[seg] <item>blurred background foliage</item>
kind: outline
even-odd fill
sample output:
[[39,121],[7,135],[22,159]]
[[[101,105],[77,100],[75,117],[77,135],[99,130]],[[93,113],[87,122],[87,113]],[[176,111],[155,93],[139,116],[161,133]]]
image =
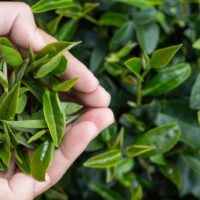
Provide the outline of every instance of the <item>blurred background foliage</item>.
[[[199,74],[200,36],[200,0],[80,0],[74,0],[72,6],[35,15],[39,27],[45,30],[60,40],[73,41],[82,41],[81,45],[72,50],[73,54],[86,64],[112,96],[111,109],[115,112],[116,123],[106,130],[88,146],[85,152],[75,163],[56,186],[37,199],[56,200],[65,200],[69,199],[84,200],[102,199],[109,200],[125,200],[156,199],[168,200],[187,199],[200,199],[200,136],[200,111],[200,78]],[[172,47],[157,52],[153,54],[156,49],[160,49],[165,47]],[[33,5],[36,1],[27,0],[28,5]],[[153,64],[163,62],[164,66]],[[85,167],[82,164],[87,160]],[[154,61],[152,54],[156,57]],[[173,45],[184,44],[177,46]]]

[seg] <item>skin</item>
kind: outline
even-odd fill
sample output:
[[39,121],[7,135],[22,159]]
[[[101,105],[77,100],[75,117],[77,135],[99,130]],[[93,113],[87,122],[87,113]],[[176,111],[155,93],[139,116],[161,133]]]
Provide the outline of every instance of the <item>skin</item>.
[[[75,122],[66,128],[66,133],[60,148],[56,151],[54,160],[47,173],[45,182],[39,182],[19,171],[16,167],[14,161],[10,165],[9,170],[6,174],[0,173],[0,199],[9,200],[14,200],[18,199],[23,200],[31,200],[37,196],[44,192],[58,182],[64,174],[77,158],[84,150],[91,141],[93,139],[104,129],[114,122],[113,112],[108,107],[110,103],[110,95],[106,92],[104,88],[100,86],[98,81],[90,71],[81,62],[68,52],[64,52],[69,62],[69,70],[60,77],[64,80],[75,77],[80,77],[72,93],[73,98],[82,103],[88,107],[85,113]],[[9,37],[18,48],[23,51],[27,49],[30,44],[36,53],[38,51],[47,44],[56,40],[56,39],[36,27],[36,26],[32,12],[29,6],[24,3],[16,2],[0,2],[0,35]]]

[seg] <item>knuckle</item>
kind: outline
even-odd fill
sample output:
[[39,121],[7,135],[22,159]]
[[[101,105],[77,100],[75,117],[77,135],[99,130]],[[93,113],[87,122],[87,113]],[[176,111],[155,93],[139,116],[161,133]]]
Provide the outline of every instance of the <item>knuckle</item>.
[[32,12],[31,8],[27,3],[23,2],[19,2],[19,6],[23,12],[33,13]]

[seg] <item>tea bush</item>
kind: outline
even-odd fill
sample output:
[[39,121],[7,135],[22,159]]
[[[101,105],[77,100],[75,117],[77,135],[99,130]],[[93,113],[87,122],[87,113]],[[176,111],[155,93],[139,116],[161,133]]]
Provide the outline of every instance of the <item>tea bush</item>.
[[57,185],[37,199],[57,200],[72,199],[138,200],[143,199],[200,199],[200,157],[199,153],[200,147],[200,98],[199,94],[200,80],[199,70],[200,40],[200,0],[194,0],[92,0],[63,1],[59,0],[41,0],[36,5],[34,1],[25,1],[33,6],[38,25],[43,29],[49,32],[60,40],[69,41],[83,41],[80,45],[71,51],[84,62],[99,79],[101,83],[112,95],[111,107],[116,117],[116,123],[106,130],[88,146],[84,154],[76,162]]

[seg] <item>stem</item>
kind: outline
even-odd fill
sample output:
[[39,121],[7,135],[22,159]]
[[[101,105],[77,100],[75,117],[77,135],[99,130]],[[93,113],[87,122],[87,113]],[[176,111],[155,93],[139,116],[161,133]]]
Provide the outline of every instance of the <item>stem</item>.
[[138,77],[137,84],[137,97],[136,102],[137,106],[141,106],[142,102],[142,82]]
[[88,15],[85,15],[84,18],[96,25],[98,25],[98,21]]
[[143,80],[149,72],[150,71],[150,67],[148,67],[144,72],[142,75]]

